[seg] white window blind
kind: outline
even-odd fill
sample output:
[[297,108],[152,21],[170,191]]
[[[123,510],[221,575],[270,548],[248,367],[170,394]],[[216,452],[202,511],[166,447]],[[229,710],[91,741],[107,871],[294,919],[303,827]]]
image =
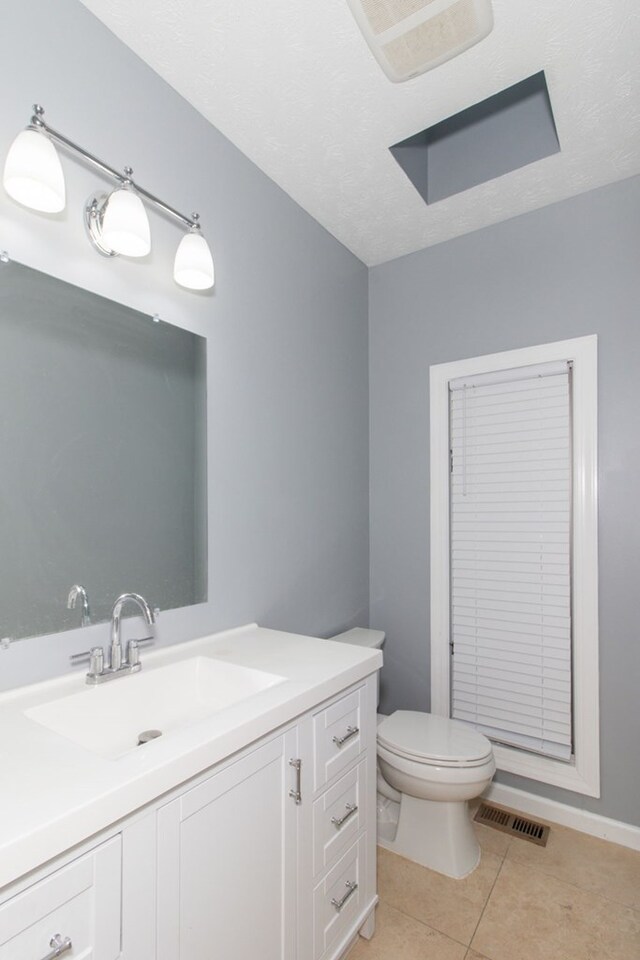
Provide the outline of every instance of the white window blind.
[[571,428],[570,368],[562,361],[450,381],[451,489],[450,493],[452,717],[469,722],[494,740],[569,761],[572,752],[571,615]]

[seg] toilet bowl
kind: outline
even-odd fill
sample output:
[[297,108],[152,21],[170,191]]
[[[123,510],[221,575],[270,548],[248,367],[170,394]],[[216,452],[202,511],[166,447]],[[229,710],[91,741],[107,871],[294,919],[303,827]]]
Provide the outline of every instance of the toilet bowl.
[[383,780],[392,789],[387,792],[378,780],[384,796],[400,802],[397,831],[394,839],[378,838],[381,845],[407,858],[453,878],[465,877],[480,861],[480,848],[474,832],[467,802],[480,795],[489,784],[495,772],[495,763],[490,742],[483,735],[459,722],[421,712],[397,711],[378,724],[378,764]]

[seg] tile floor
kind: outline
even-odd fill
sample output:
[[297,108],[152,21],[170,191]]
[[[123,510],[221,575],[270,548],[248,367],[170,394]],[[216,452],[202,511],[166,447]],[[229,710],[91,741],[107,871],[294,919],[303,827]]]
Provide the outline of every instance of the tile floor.
[[376,916],[376,933],[372,941],[359,940],[348,955],[348,960],[640,960],[640,853],[553,824],[546,849],[476,824],[482,851],[481,865],[467,878],[457,881],[428,870],[378,847],[378,888],[380,900]]

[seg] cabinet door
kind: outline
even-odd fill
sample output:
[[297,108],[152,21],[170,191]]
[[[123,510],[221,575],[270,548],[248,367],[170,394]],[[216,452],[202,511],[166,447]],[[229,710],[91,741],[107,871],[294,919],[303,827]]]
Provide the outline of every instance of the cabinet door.
[[61,956],[97,960],[117,960],[121,953],[120,879],[121,867],[121,838],[117,836],[44,878],[0,906],[0,960],[38,960],[51,954],[56,943],[51,941],[58,934],[60,945],[67,946]]
[[288,793],[295,783],[295,771],[288,762],[296,756],[297,732],[291,731],[254,750],[158,811],[158,960],[295,960],[296,874],[296,832],[297,806]]

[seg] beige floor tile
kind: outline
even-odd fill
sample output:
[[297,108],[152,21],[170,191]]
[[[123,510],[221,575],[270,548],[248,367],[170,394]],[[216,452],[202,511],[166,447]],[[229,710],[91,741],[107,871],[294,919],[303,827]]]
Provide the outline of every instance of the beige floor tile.
[[473,950],[469,949],[464,959],[465,960],[489,960],[489,959]]
[[640,914],[632,909],[566,883],[538,870],[506,858],[472,942],[473,949],[493,960],[563,960],[636,960],[640,955]]
[[507,852],[508,859],[532,866],[562,880],[640,910],[640,852],[636,851],[569,829],[552,825],[547,846],[543,848],[517,838],[512,841]]
[[483,852],[480,865],[470,876],[461,880],[454,880],[429,870],[384,849],[378,847],[378,891],[383,902],[432,927],[462,944],[469,945],[480,916],[488,898],[502,862],[495,854]]
[[348,960],[464,960],[466,948],[431,928],[381,902],[376,911],[376,933],[370,941],[360,939],[348,954]]
[[481,824],[473,823],[474,829],[483,852],[494,854],[502,859],[505,856],[513,838],[502,832]]

